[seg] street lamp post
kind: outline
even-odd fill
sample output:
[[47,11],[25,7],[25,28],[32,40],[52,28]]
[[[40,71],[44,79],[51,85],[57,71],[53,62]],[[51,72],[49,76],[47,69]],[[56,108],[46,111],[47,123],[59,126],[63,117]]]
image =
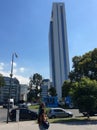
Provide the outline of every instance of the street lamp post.
[[17,56],[15,52],[14,54],[13,52],[12,57],[11,63],[12,61],[11,66],[10,81],[9,92],[8,100],[8,104],[7,115],[7,124],[8,122],[9,114],[10,104],[11,92],[12,82],[13,72],[13,68],[14,56],[17,58]]

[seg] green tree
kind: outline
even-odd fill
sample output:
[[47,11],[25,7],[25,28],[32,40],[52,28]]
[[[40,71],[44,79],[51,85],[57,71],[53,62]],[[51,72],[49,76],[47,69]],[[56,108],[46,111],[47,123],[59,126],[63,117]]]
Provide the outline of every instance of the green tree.
[[[4,78],[2,74],[0,74],[0,87],[3,87],[5,84]],[[0,92],[1,94],[1,90]]]
[[81,56],[77,56],[73,57],[72,61],[73,61],[72,71],[69,74],[70,82],[65,81],[62,87],[62,96],[64,97],[68,95],[69,94],[73,100],[73,104],[81,110],[79,111],[87,111],[85,112],[89,113],[94,110],[97,109],[97,48],[96,48],[92,51],[90,51]]
[[64,98],[68,96],[70,92],[71,86],[71,82],[67,80],[65,81],[64,82],[62,86],[62,98]]
[[39,96],[41,91],[40,88],[42,81],[42,76],[40,74],[36,73],[34,75],[30,77],[29,87],[30,91],[33,89],[35,93],[32,95],[36,100]]
[[57,96],[56,90],[54,86],[53,88],[52,85],[49,90],[47,91],[49,91],[49,95],[53,96]]
[[5,82],[4,81],[3,75],[1,73],[0,76],[0,87],[4,86]]
[[88,78],[85,78],[85,77],[81,79],[80,82],[77,82],[78,86],[73,89],[72,98],[73,96],[73,103],[76,104],[74,105],[78,107],[81,112],[87,112],[89,115],[93,110],[97,109],[97,82],[96,80],[92,80]]
[[72,82],[75,81],[81,81],[79,80],[83,77],[90,77],[88,78],[97,80],[97,48],[96,48],[92,51],[88,51],[90,52],[83,54],[85,55],[79,56],[72,57],[74,58],[72,60],[73,64],[73,68],[72,66],[73,70],[70,72],[69,77]]
[[35,95],[35,90],[32,90],[32,89],[28,92],[27,97],[27,101],[30,102],[34,102],[35,101],[36,93]]
[[73,92],[78,86],[78,82],[72,82],[69,80],[65,80],[67,81],[64,81],[62,88],[62,98],[64,98],[68,96],[71,96],[72,97]]

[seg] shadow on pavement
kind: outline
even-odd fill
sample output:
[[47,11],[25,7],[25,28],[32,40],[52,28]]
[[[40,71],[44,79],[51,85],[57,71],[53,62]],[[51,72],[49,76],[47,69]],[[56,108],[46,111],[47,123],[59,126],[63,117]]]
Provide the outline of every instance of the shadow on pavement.
[[71,125],[97,125],[97,119],[90,119],[92,118],[88,119],[87,118],[82,120],[80,119],[76,119],[72,118],[68,120],[60,119],[62,120],[57,120],[53,121],[53,123],[57,123]]

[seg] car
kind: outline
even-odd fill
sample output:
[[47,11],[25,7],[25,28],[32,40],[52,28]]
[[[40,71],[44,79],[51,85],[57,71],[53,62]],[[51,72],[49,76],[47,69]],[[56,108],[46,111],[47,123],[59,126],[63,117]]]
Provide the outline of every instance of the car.
[[28,108],[28,107],[26,103],[22,103],[17,105],[19,106],[17,107],[22,108]]
[[[4,103],[6,104],[3,104],[3,108],[7,108],[8,110],[8,103]],[[13,108],[14,106],[11,102],[9,105],[9,108]]]
[[51,118],[59,118],[72,117],[73,115],[73,113],[69,111],[64,110],[66,109],[60,108],[50,108],[49,112],[48,113],[48,117]]
[[16,109],[12,109],[9,113],[9,117],[11,121],[16,121],[17,117],[17,112],[19,112],[19,121],[30,120],[36,120],[38,118],[38,114],[35,112],[29,109],[25,108],[14,108]]
[[31,107],[31,103],[28,102],[26,105],[29,107],[30,105]]
[[89,112],[83,111],[78,111],[84,115],[82,116],[89,116],[87,115],[92,116],[93,116],[97,115],[97,110],[94,110]]

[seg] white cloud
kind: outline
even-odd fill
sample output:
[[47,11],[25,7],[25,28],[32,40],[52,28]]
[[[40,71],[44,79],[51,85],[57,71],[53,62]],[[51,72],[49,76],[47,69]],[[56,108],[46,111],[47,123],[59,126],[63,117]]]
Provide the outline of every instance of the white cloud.
[[[14,61],[13,63],[13,67],[16,67],[17,65]],[[12,66],[12,61],[11,64]]]
[[22,73],[26,70],[24,69],[26,68],[23,67],[19,68],[20,72],[22,72]]
[[4,76],[10,76],[10,73],[6,72],[5,72],[1,70],[0,73]]
[[12,76],[15,77],[19,80],[20,84],[29,84],[29,78],[21,76],[22,75],[16,75]]
[[[20,84],[28,84],[29,82],[29,78],[26,77],[19,74],[21,71],[22,73],[26,70],[25,69],[24,67],[18,68],[17,69],[17,65],[14,61],[13,63],[13,73],[12,71],[13,74],[13,79],[15,77],[19,80]],[[9,78],[11,71],[12,70],[8,70],[7,67],[9,66],[5,65],[2,61],[0,64],[0,73],[4,76],[8,76]]]
[[3,70],[4,68],[4,63],[2,61],[0,64],[0,70]]
[[[21,85],[22,84],[27,84],[27,86],[29,82],[29,78],[19,75],[14,74],[13,77],[14,79],[14,77],[18,79]],[[0,73],[4,76],[8,76],[9,78],[10,74],[9,72],[0,71]]]
[[17,73],[17,69],[13,68],[13,73],[16,74]]
[[13,61],[13,66],[16,67],[18,65],[14,62]]

